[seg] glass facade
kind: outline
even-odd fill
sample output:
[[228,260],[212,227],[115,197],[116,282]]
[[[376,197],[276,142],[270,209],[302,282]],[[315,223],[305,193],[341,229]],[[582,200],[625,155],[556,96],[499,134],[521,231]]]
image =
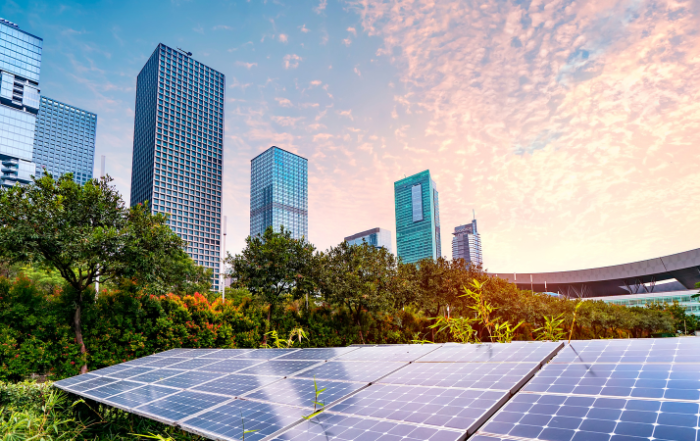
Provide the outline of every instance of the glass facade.
[[454,236],[452,240],[452,255],[453,259],[463,259],[468,263],[483,267],[483,260],[480,236],[477,229],[477,222],[475,218],[471,223],[455,227]]
[[200,265],[214,270],[213,289],[220,290],[221,234],[221,188],[222,172],[225,75],[192,59],[190,54],[186,54],[160,43],[137,77],[131,192],[131,205],[149,201],[154,212],[170,213],[170,227],[188,243],[187,253]]
[[275,231],[280,231],[280,227],[290,230],[294,238],[308,237],[308,160],[274,146],[267,150],[251,160],[251,197],[250,236],[260,235],[271,225]]
[[97,115],[47,97],[42,96],[40,100],[39,112],[37,118],[33,157],[37,167],[37,174],[43,173],[44,169],[56,179],[67,173],[73,173],[74,181],[82,185],[88,180],[92,178],[93,172]]
[[33,155],[36,117],[39,107],[39,79],[43,39],[20,30],[16,24],[0,18],[0,161],[2,165],[0,169],[0,185],[11,186],[17,183],[24,184],[31,182],[31,176],[35,174],[35,165],[32,161]]
[[700,298],[693,298],[694,295],[698,294],[698,290],[692,290],[688,291],[661,292],[657,293],[633,294],[614,296],[585,298],[585,300],[601,300],[607,303],[631,307],[634,306],[646,306],[658,303],[662,304],[667,302],[670,306],[675,300],[686,312],[686,314],[690,314],[700,317]]
[[429,169],[396,182],[394,183],[395,201],[397,255],[406,263],[414,263],[426,258],[435,259],[441,255],[441,245],[438,192],[435,183],[431,178]]
[[368,243],[368,244],[377,248],[385,248],[388,252],[393,253],[392,248],[391,231],[381,228],[374,228],[343,238],[349,245],[360,245],[364,242]]

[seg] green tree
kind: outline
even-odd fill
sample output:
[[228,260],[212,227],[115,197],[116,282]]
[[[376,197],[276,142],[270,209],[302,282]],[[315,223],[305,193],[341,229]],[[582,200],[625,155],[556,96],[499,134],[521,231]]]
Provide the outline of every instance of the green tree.
[[[74,306],[72,326],[83,356],[87,351],[83,340],[82,313],[86,301],[90,300],[89,289],[99,276],[104,282],[130,273],[148,282],[158,279],[158,262],[163,262],[183,251],[184,243],[166,224],[167,217],[161,214],[152,215],[147,206],[140,205],[127,209],[115,187],[109,185],[111,178],[93,179],[81,186],[74,182],[70,173],[56,180],[46,174],[29,185],[0,189],[0,257],[11,263],[31,263],[58,271],[66,283],[66,293]],[[81,372],[87,372],[87,361],[81,367]]]
[[[232,278],[239,287],[246,287],[253,297],[269,306],[267,317],[268,331],[272,330],[273,311],[275,307],[281,304],[285,297],[299,298],[313,291],[314,287],[314,246],[307,242],[305,238],[295,239],[291,236],[291,231],[281,228],[279,233],[268,227],[262,236],[249,236],[246,240],[246,245],[242,253],[234,256],[228,255],[225,262],[230,265]],[[263,338],[263,344],[267,344],[267,333]]]
[[393,255],[383,248],[376,248],[365,243],[358,245],[350,245],[345,241],[320,255],[320,269],[318,277],[318,285],[322,294],[329,303],[345,306],[350,312],[355,323],[359,329],[360,340],[365,343],[362,327],[362,314],[364,310],[373,311],[382,309],[391,305],[391,280],[397,273],[397,261]]

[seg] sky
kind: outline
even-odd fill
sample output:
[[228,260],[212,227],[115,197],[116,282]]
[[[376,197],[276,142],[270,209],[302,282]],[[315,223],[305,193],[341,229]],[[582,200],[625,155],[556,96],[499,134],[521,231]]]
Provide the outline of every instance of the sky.
[[491,272],[538,272],[590,268],[652,258],[700,247],[700,3],[696,1],[592,0],[580,1],[360,0],[205,0],[33,1],[5,0],[0,7],[0,16],[44,39],[40,87],[43,95],[98,113],[95,177],[100,173],[100,156],[106,155],[106,170],[128,203],[130,185],[136,76],[158,43],[179,47],[226,76],[223,211],[227,218],[227,251],[239,253],[249,232],[250,159],[274,144],[309,159],[309,240],[320,250],[339,244],[346,236],[374,227],[388,228],[395,237],[393,181],[429,168],[439,191],[443,255],[451,257],[451,234],[455,226],[470,222],[475,209],[481,235],[485,267]]

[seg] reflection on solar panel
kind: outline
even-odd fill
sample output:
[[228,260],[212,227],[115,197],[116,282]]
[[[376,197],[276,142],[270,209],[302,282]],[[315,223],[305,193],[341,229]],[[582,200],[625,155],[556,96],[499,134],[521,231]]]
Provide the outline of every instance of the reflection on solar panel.
[[694,441],[698,439],[700,407],[700,338],[671,338],[665,339],[574,341],[565,348],[478,432],[480,441],[493,441],[501,438],[529,440],[583,441],[593,440],[631,441],[655,439],[674,441]]
[[[246,440],[278,439],[304,441],[334,439],[349,441],[371,440],[394,441],[405,440],[460,441],[471,434],[503,404],[562,345],[538,342],[525,344],[352,346],[346,348],[227,350],[176,349],[56,382],[56,387],[211,438],[231,440],[242,438],[243,428],[256,431],[245,435]],[[321,392],[318,400],[325,405],[324,412],[307,421],[301,417],[312,414],[315,396],[314,379]]]

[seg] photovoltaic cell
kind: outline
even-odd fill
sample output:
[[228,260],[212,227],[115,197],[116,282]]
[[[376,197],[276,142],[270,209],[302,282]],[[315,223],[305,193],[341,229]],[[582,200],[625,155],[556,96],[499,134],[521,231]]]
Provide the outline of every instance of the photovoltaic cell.
[[213,355],[221,351],[220,349],[193,349],[185,354],[187,358],[188,357],[195,358],[204,357],[208,357]]
[[532,362],[529,363],[413,363],[397,371],[378,381],[377,383],[466,388],[489,389],[515,391],[533,374],[540,364]]
[[225,349],[210,353],[202,356],[199,358],[216,359],[229,359],[238,357],[242,357],[246,354],[254,351],[255,350],[243,349]]
[[180,370],[169,369],[153,369],[146,373],[132,377],[129,380],[142,382],[147,383],[153,383],[166,378],[176,375],[182,374],[184,372]]
[[140,358],[123,363],[119,365],[129,367],[140,366],[144,366],[159,360],[161,360],[166,357],[161,357],[157,355],[153,355],[141,358]]
[[233,373],[247,368],[256,365],[266,362],[266,360],[262,359],[252,360],[246,359],[230,359],[226,360],[222,360],[198,369],[201,371],[210,372]]
[[642,339],[573,341],[562,350],[552,362],[556,363],[696,363],[700,363],[700,343],[697,339],[674,338],[670,339]]
[[112,377],[110,378],[124,379],[132,377],[153,371],[156,368],[143,367],[138,366],[134,367],[129,367],[126,369],[117,370],[108,374],[102,374],[105,376]]
[[113,383],[100,387],[86,391],[84,394],[93,398],[102,399],[143,386],[143,383],[140,383],[126,380],[124,381],[120,381]]
[[58,381],[53,384],[61,389],[65,389],[70,386],[86,381],[93,379],[99,378],[98,376],[92,373],[88,373],[79,375]]
[[259,441],[290,425],[302,420],[302,416],[307,415],[307,411],[297,408],[266,403],[247,401],[237,399],[194,417],[185,420],[181,422],[183,428],[212,438],[234,440],[240,440],[243,436],[243,428],[256,431],[245,435],[246,441]]
[[118,381],[118,380],[110,378],[104,377],[100,377],[93,379],[82,382],[69,386],[63,388],[72,392],[84,392],[88,390],[103,386]]
[[[273,403],[290,405],[312,409],[314,408],[315,394],[314,381],[306,379],[298,379],[290,378],[282,381],[273,383],[249,394],[245,395],[245,399],[259,400]],[[366,383],[356,383],[321,380],[316,379],[316,384],[319,389],[324,389],[319,398],[319,402],[325,405],[329,405],[354,392],[366,386]]]
[[320,363],[316,361],[296,360],[284,361],[271,360],[265,363],[248,368],[241,371],[238,373],[247,374],[264,375],[285,376],[290,375],[301,370],[306,369]]
[[506,435],[513,437],[558,441],[586,441],[611,440],[630,441],[650,439],[670,440],[677,441],[684,440],[695,441],[698,435],[698,403],[666,402],[646,400],[627,400],[623,399],[531,394],[517,394],[479,433]]
[[464,432],[401,423],[346,416],[329,413],[322,413],[310,421],[306,421],[292,428],[273,438],[274,441],[324,441],[329,440],[368,441],[378,440],[393,441],[462,441],[465,436]]
[[199,392],[187,391],[183,391],[176,394],[139,406],[136,410],[139,414],[156,419],[161,419],[176,421],[190,416],[194,414],[215,406],[232,398]]
[[395,370],[407,365],[406,363],[384,362],[374,362],[370,363],[364,362],[343,362],[329,361],[311,369],[295,375],[295,377],[360,382],[373,382]]
[[525,387],[524,391],[585,395],[599,395],[621,397],[652,398],[695,401],[700,399],[700,371],[697,365],[689,364],[639,364],[635,363],[623,364],[592,364],[573,363],[569,364],[549,364]]
[[224,374],[218,373],[191,371],[187,371],[178,375],[166,378],[155,383],[157,385],[179,388],[184,389],[190,388],[223,376]]
[[345,347],[343,348],[306,348],[278,358],[278,360],[328,360],[358,349],[355,347]]
[[285,355],[294,352],[298,351],[298,349],[259,349],[245,354],[245,358],[252,359],[271,359]]
[[189,360],[188,358],[160,358],[153,361],[149,362],[146,366],[154,368],[157,367],[166,367]]
[[91,372],[91,374],[101,376],[109,376],[109,374],[118,372],[125,369],[129,369],[131,366],[123,364],[119,364],[111,366],[105,368],[99,369]]
[[225,395],[232,397],[239,396],[259,388],[273,382],[279,381],[281,377],[258,376],[248,375],[231,374],[197,386],[193,387],[192,390]]
[[160,386],[148,385],[110,397],[104,401],[111,403],[119,407],[130,409],[162,398],[179,392],[179,390]]
[[199,358],[195,358],[190,360],[185,361],[168,366],[169,368],[176,369],[193,370],[197,370],[203,367],[217,362],[217,359]]
[[193,349],[189,349],[179,348],[177,349],[173,349],[159,353],[155,354],[156,356],[165,357],[177,357],[189,353],[193,351]]
[[374,384],[330,408],[331,412],[349,415],[372,417],[404,422],[426,424],[431,426],[462,430],[471,433],[508,399],[508,393],[500,391],[486,391],[414,386],[399,386]]
[[338,361],[385,361],[389,360],[394,361],[408,362],[413,361],[439,348],[438,345],[425,344],[427,345],[397,345],[366,347],[361,347],[356,350],[343,355],[337,358]]
[[529,343],[509,344],[488,343],[465,345],[447,344],[420,358],[416,362],[467,362],[471,363],[498,362],[534,362],[541,363],[553,355],[563,344],[546,342],[527,342]]

